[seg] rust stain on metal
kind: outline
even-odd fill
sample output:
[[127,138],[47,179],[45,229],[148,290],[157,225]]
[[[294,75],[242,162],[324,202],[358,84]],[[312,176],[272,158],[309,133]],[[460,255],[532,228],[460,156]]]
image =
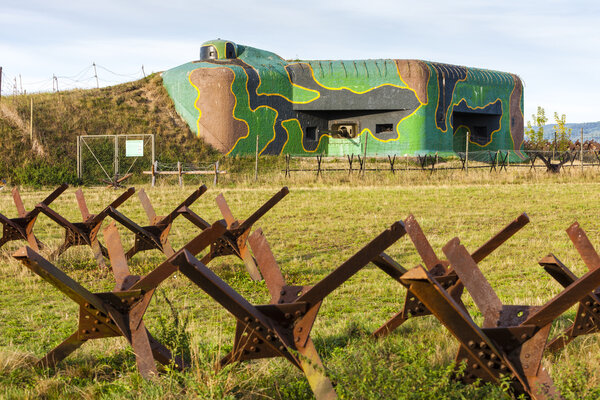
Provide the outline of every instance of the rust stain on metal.
[[[409,237],[423,261],[429,272],[460,306],[464,308],[461,299],[463,291],[463,286],[456,273],[449,265],[448,261],[439,259],[414,216],[410,215],[405,221],[405,227]],[[403,309],[395,315],[373,333],[373,337],[384,337],[400,326],[410,318],[415,317],[430,315],[430,310],[408,289],[405,299]],[[524,213],[507,225],[489,240],[472,253],[471,257],[476,263],[481,261],[522,228],[529,222],[528,216]],[[407,272],[403,267],[386,254],[382,254],[371,261],[378,267],[393,278],[401,283],[400,276]],[[499,299],[492,299],[492,294],[489,300],[482,303],[491,310],[486,314],[498,314],[500,307]],[[476,291],[484,289],[476,287]]]
[[321,399],[330,399],[337,398],[336,393],[310,337],[310,333],[322,301],[327,296],[405,234],[403,222],[397,222],[374,239],[314,286],[291,286],[286,284],[280,269],[261,230],[256,230],[248,239],[271,295],[271,303],[266,305],[253,305],[187,251],[173,261],[179,268],[181,272],[233,315],[237,321],[236,331],[233,348],[221,361],[222,366],[235,362],[262,358],[283,357],[304,372],[316,398]]
[[22,248],[13,255],[27,267],[76,302],[80,307],[78,328],[75,332],[42,358],[38,363],[45,366],[54,366],[84,344],[88,340],[119,336],[125,337],[132,347],[136,357],[136,364],[141,375],[148,380],[158,375],[155,361],[179,369],[184,369],[184,360],[180,357],[172,355],[168,349],[151,336],[144,324],[143,317],[155,290],[161,282],[177,270],[171,261],[184,253],[189,254],[188,248],[196,252],[202,251],[226,231],[224,224],[218,222],[205,230],[195,239],[149,274],[143,277],[131,275],[116,226],[114,222],[103,230],[116,284],[112,292],[92,293],[29,247]]
[[183,207],[188,207],[196,201],[207,189],[204,184],[192,193],[180,204],[174,208],[172,212],[165,216],[157,216],[153,207],[149,199],[142,189],[138,196],[149,220],[149,225],[145,226],[141,226],[136,223],[120,212],[114,207],[109,208],[108,213],[111,217],[129,230],[135,234],[134,244],[125,254],[127,261],[139,252],[156,249],[161,250],[168,258],[175,253],[168,239],[168,235],[172,226],[173,221],[180,215],[179,209]]
[[[512,392],[515,396],[524,395],[533,399],[561,398],[549,375],[541,364],[552,322],[578,302],[580,309],[578,315],[586,316],[593,308],[597,297],[594,291],[600,284],[600,268],[594,268],[598,256],[578,225],[574,224],[567,232],[590,268],[589,272],[580,278],[571,273],[555,256],[550,255],[541,259],[540,264],[566,288],[542,306],[515,305],[503,305],[493,289],[479,269],[476,260],[456,238],[447,243],[443,250],[450,263],[450,267],[456,274],[486,319],[480,328],[473,320],[463,305],[458,303],[432,272],[420,266],[404,274],[400,280],[452,334],[461,343],[456,359],[457,364],[465,363],[464,373],[456,378],[469,384],[479,379],[498,384],[507,377]],[[591,325],[585,326],[589,331],[576,331],[580,319],[562,335],[550,343],[549,348],[555,351],[579,334],[592,333],[596,328]],[[513,234],[517,230],[513,225]],[[507,238],[511,235],[501,235]]]
[[[8,218],[0,213],[0,223],[3,227],[3,233],[0,239],[0,248],[8,242],[16,240],[25,240],[32,249],[39,251],[43,246],[42,244],[33,233],[33,228],[40,212],[40,208],[36,207],[30,211],[26,211],[19,192],[15,187],[12,192],[13,200],[18,212],[18,218]],[[40,203],[48,206],[68,188],[68,184],[63,184],[58,187]]]
[[[245,220],[236,220],[226,201],[225,197],[221,194],[216,198],[216,202],[223,217],[227,224],[227,231],[223,237],[211,245],[210,251],[201,260],[202,264],[207,264],[213,259],[217,257],[229,255],[235,255],[243,261],[249,274],[253,280],[261,280],[261,275],[256,265],[256,261],[250,252],[247,245],[247,239],[254,224],[286,196],[289,192],[288,187],[283,187],[259,208],[249,217]],[[187,207],[182,207],[179,211],[182,215],[195,225],[201,229],[205,229],[211,225]]]
[[65,238],[63,243],[51,256],[53,259],[58,257],[69,248],[73,246],[77,246],[86,245],[91,247],[97,262],[99,266],[107,267],[104,258],[108,256],[107,250],[98,240],[97,236],[103,222],[108,215],[110,209],[118,207],[128,199],[135,192],[135,188],[129,188],[110,204],[97,214],[90,214],[81,189],[76,192],[76,196],[81,213],[83,218],[82,222],[71,222],[61,215],[52,209],[44,202],[36,205],[36,209],[43,213],[59,225],[65,229]]
[[[13,256],[80,306],[78,329],[39,361],[41,365],[54,366],[89,340],[120,336],[125,337],[134,350],[138,370],[144,378],[151,379],[159,373],[155,362],[185,368],[184,362],[151,336],[144,323],[144,316],[156,289],[162,282],[178,270],[236,318],[236,330],[232,349],[220,362],[220,366],[253,359],[282,357],[304,372],[316,399],[332,399],[338,397],[311,337],[312,329],[324,299],[371,262],[407,289],[406,298],[402,310],[375,332],[374,336],[385,336],[411,317],[434,315],[460,343],[456,358],[456,364],[465,363],[461,373],[456,372],[453,377],[468,384],[480,380],[497,384],[508,384],[512,394],[540,400],[561,397],[542,365],[544,350],[557,351],[576,337],[600,331],[600,257],[577,222],[566,231],[589,271],[579,278],[552,253],[538,262],[564,289],[542,306],[504,305],[477,265],[527,224],[530,220],[524,213],[470,254],[457,237],[451,240],[442,249],[446,259],[438,257],[414,216],[396,222],[313,286],[288,285],[261,228],[250,234],[254,224],[289,193],[285,186],[245,220],[236,220],[223,194],[217,196],[216,203],[224,219],[210,224],[188,208],[207,190],[202,185],[166,216],[158,216],[144,190],[138,193],[150,225],[140,226],[115,209],[136,191],[131,187],[98,214],[90,214],[81,189],[76,195],[83,222],[70,222],[48,206],[67,188],[63,184],[28,213],[16,188],[12,195],[20,217],[11,219],[0,215],[4,229],[0,246],[11,240],[25,239],[30,245],[17,250]],[[37,253],[41,244],[33,234],[33,224],[41,211],[65,229],[65,241],[53,254],[57,256],[73,245],[91,245],[99,265],[105,265],[104,255],[110,258],[115,285],[111,292],[92,293]],[[251,277],[256,280],[263,277],[270,294],[270,304],[254,305],[205,266],[213,259],[225,255],[235,255],[243,260]],[[408,270],[384,252],[405,234],[409,236],[424,265]],[[145,276],[132,275],[127,261],[138,252],[157,248],[167,256],[166,260]],[[167,238],[173,222],[181,214],[202,230],[176,253]],[[135,245],[125,253],[115,222],[104,229],[106,248],[98,241],[98,234],[105,217],[110,216],[135,234]],[[574,323],[563,333],[547,344],[551,324],[576,303],[578,308]],[[477,325],[460,299],[465,288],[484,317],[482,325]],[[200,261],[195,256],[208,248],[208,252]]]

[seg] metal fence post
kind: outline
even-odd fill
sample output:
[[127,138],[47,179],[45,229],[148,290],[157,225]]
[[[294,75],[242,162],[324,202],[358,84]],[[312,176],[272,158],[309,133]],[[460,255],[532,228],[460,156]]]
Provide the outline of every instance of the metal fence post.
[[581,136],[580,153],[580,157],[581,169],[582,173],[584,172],[583,157],[583,126],[581,129]]
[[465,158],[465,170],[468,175],[468,159],[469,141],[470,131],[467,130],[466,139]]
[[154,187],[156,182],[156,175],[158,167],[158,162],[156,161],[153,162],[151,169],[151,177],[152,175],[151,182],[151,186]]
[[182,171],[182,166],[180,161],[178,161],[177,164],[178,177],[179,181],[179,185],[181,188],[183,184]]
[[80,136],[77,136],[77,142],[76,140],[77,148],[77,173],[77,178],[80,179],[81,179],[81,153],[80,140]]
[[119,158],[118,151],[119,151],[118,144],[118,135],[114,135],[114,153],[115,151],[114,158],[114,175],[116,180],[118,177],[119,167],[119,163],[118,156]]
[[214,165],[214,170],[215,174],[214,179],[214,185],[216,186],[218,183],[219,165],[219,161],[216,161]]
[[365,131],[365,141],[363,157],[363,162],[361,165],[361,174],[363,175],[365,174],[366,166],[367,149],[368,141],[369,134],[368,131]]
[[259,140],[259,136],[257,133],[256,140],[256,144],[255,163],[255,181],[257,181],[258,177],[258,166]]

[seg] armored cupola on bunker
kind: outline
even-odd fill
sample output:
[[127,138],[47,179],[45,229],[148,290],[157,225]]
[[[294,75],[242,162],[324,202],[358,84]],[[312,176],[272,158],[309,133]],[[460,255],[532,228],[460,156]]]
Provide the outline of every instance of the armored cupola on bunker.
[[271,52],[220,39],[202,43],[198,59],[163,72],[163,82],[179,113],[197,135],[223,153],[229,155],[255,154],[257,134],[260,154],[279,154],[340,156],[365,153],[370,156],[439,154],[446,155],[465,151],[467,134],[469,138],[469,150],[511,150],[511,157],[519,156],[523,145],[523,84],[516,74],[425,61],[396,59],[288,61]]

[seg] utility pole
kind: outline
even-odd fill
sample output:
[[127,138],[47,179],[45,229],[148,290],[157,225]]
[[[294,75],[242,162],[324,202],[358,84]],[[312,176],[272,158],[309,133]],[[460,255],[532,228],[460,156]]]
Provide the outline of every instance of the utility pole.
[[53,74],[53,91],[54,89],[57,93],[59,91],[58,84],[58,79],[55,74],[54,76]]
[[97,88],[99,88],[99,83],[97,73],[96,66],[95,62],[93,62],[94,72],[95,76],[94,74],[97,84]]
[[2,92],[2,68],[0,65],[0,100],[1,102]]
[[20,73],[19,75],[20,91],[21,94],[23,94],[22,78]]
[[144,78],[146,78],[145,69],[144,71],[144,67],[142,64],[142,71]]

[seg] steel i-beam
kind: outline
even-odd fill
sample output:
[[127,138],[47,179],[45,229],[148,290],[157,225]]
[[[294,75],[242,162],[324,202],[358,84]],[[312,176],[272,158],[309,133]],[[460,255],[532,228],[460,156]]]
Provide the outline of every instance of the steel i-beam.
[[310,337],[313,324],[323,299],[370,262],[376,255],[381,253],[406,233],[402,222],[396,222],[318,283],[311,287],[285,285],[280,270],[261,230],[256,230],[248,239],[271,294],[271,304],[263,305],[253,305],[222,280],[202,263],[186,251],[173,262],[179,266],[179,270],[234,316],[237,320],[237,324],[233,350],[221,360],[221,365],[247,360],[263,358],[283,357],[304,372],[317,399],[336,399],[336,394]]
[[35,209],[38,209],[59,225],[65,229],[65,238],[63,243],[50,257],[54,259],[58,257],[68,249],[74,246],[89,246],[91,247],[98,265],[107,267],[103,257],[108,256],[106,248],[99,242],[97,237],[104,219],[108,216],[109,210],[118,207],[128,199],[135,192],[135,188],[129,188],[109,205],[96,215],[89,212],[85,198],[81,189],[76,191],[76,197],[82,218],[82,222],[71,222],[44,203],[37,204]]
[[541,364],[543,354],[552,322],[571,307],[579,302],[600,284],[600,268],[595,268],[575,281],[543,306],[511,305],[503,305],[493,289],[479,269],[476,262],[456,237],[444,247],[443,251],[457,275],[484,317],[483,326],[479,327],[464,308],[455,301],[445,288],[440,285],[432,274],[421,266],[410,270],[400,278],[409,289],[447,328],[461,344],[455,361],[465,364],[464,375],[458,378],[467,383],[479,380],[500,384],[506,377],[513,393],[517,396],[522,394],[533,399],[542,399],[561,398],[550,377]]
[[204,184],[192,193],[180,204],[176,207],[167,216],[157,216],[155,211],[148,197],[143,189],[139,191],[138,196],[149,220],[149,225],[145,226],[140,226],[117,210],[116,207],[109,208],[108,213],[111,217],[129,230],[135,234],[134,244],[126,253],[126,257],[129,261],[138,252],[156,249],[161,251],[168,257],[172,256],[175,252],[172,247],[168,238],[173,222],[180,214],[178,210],[183,207],[188,207],[196,201],[207,189]]
[[[0,247],[10,241],[19,240],[23,240],[27,241],[30,247],[37,251],[42,247],[42,243],[37,239],[33,232],[33,228],[41,209],[37,207],[30,211],[26,211],[18,189],[16,187],[12,190],[13,200],[18,212],[18,218],[8,218],[0,213],[0,222],[3,226],[3,234],[0,240]],[[48,206],[68,188],[68,184],[63,184],[58,187],[40,203]]]
[[[462,305],[461,297],[463,292],[463,286],[454,271],[449,267],[449,261],[439,259],[413,215],[410,215],[405,221],[405,226],[407,233],[429,272],[441,286],[445,288],[459,305]],[[410,318],[430,315],[431,311],[408,289],[402,310],[395,315],[372,334],[376,337],[382,337],[386,336],[405,322]],[[516,233],[529,222],[528,216],[524,213],[511,222],[484,244],[471,254],[472,258],[478,263],[484,259],[502,244]],[[387,255],[383,254],[373,260],[373,263],[401,283],[400,276],[407,271]]]
[[225,232],[225,223],[218,221],[187,244],[184,248],[147,275],[142,277],[130,273],[116,226],[112,223],[104,231],[113,273],[116,284],[111,292],[92,293],[29,247],[25,247],[17,251],[13,256],[35,273],[54,286],[78,304],[80,308],[78,329],[37,363],[49,367],[54,366],[84,344],[88,340],[119,336],[125,337],[134,350],[138,369],[143,378],[151,378],[158,373],[154,360],[164,365],[170,365],[180,369],[184,367],[184,361],[179,357],[173,357],[168,349],[151,336],[145,326],[143,317],[157,286],[178,268],[172,264],[172,260],[184,252],[188,254],[200,252]]
[[[235,255],[243,261],[249,274],[253,280],[261,280],[261,275],[256,265],[256,261],[251,254],[247,244],[247,239],[254,224],[289,193],[288,187],[283,187],[280,191],[275,194],[268,200],[249,217],[245,220],[239,220],[235,219],[222,193],[216,199],[217,204],[224,218],[228,225],[228,229],[225,235],[220,239],[211,245],[210,251],[201,260],[202,264],[207,264],[213,259],[217,257],[229,255]],[[195,225],[201,229],[205,229],[211,225],[187,207],[182,207],[179,211],[186,218]]]

